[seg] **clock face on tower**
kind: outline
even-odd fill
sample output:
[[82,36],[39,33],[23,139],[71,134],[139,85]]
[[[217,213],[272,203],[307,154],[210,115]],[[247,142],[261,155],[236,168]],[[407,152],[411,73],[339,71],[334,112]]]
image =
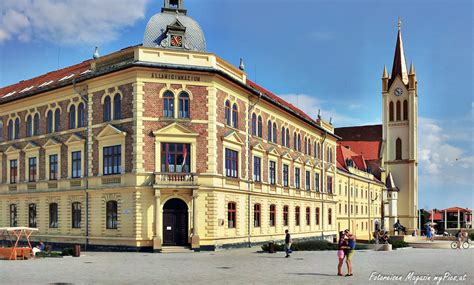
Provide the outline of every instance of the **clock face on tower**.
[[182,47],[183,45],[182,36],[174,35],[172,35],[171,38],[171,42],[170,42],[172,47]]
[[403,94],[403,90],[399,87],[394,90],[394,95],[397,96],[401,96]]

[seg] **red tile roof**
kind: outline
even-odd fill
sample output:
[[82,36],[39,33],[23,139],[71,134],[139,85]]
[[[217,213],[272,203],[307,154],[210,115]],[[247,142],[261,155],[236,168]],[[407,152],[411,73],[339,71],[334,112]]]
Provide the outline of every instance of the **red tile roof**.
[[[438,212],[434,212],[434,214],[432,214],[434,215],[430,214],[429,219],[435,221],[443,220],[443,216],[442,213]],[[431,217],[433,216],[433,218]]]
[[317,121],[316,121],[300,109],[271,92],[259,85],[250,80],[247,80],[247,85],[263,93],[268,96],[282,105],[287,107],[295,112],[300,116],[308,120],[317,124]]
[[338,144],[337,147],[337,166],[342,169],[347,169],[348,166],[346,162],[347,159],[352,159],[354,165],[357,169],[365,171],[367,168],[365,161],[364,156],[360,155],[345,147]]
[[345,147],[350,147],[353,152],[362,155],[368,160],[378,160],[380,156],[380,154],[379,154],[381,142],[377,141],[347,141],[341,140],[340,144]]
[[454,207],[450,207],[452,208],[449,208],[441,210],[439,211],[445,212],[443,211],[452,212],[457,212],[459,210],[461,212],[471,212],[473,211],[468,208]]
[[368,125],[366,126],[362,126],[346,127],[336,128],[335,133],[341,137],[345,141],[382,141],[382,131],[383,133],[382,125]]
[[44,88],[53,86],[57,85],[61,85],[71,81],[75,78],[82,77],[85,73],[90,67],[90,60],[81,63],[58,70],[54,71],[48,73],[28,80],[24,80],[12,85],[0,88],[0,99],[13,98],[18,97],[24,94],[30,93],[37,92]]

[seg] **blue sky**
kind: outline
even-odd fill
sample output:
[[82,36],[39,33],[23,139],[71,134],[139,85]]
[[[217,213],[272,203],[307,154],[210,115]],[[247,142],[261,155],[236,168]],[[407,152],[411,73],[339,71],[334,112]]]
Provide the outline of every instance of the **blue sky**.
[[[452,206],[474,207],[474,190],[472,185],[474,156],[473,143],[474,98],[472,81],[473,51],[473,28],[472,1],[435,0],[431,1],[358,1],[238,0],[184,0],[188,13],[200,23],[206,35],[208,50],[236,65],[243,56],[249,78],[287,99],[314,116],[320,108],[325,119],[332,117],[335,126],[344,126],[381,123],[381,77],[384,63],[391,72],[396,37],[398,16],[402,17],[402,32],[408,64],[413,59],[419,83],[419,117],[420,207],[441,208]],[[131,45],[141,44],[147,20],[160,10],[163,1],[147,0],[64,0],[59,4],[53,0],[3,0],[0,9],[0,87],[53,70],[80,62],[91,57],[95,45],[99,46],[103,55]]]

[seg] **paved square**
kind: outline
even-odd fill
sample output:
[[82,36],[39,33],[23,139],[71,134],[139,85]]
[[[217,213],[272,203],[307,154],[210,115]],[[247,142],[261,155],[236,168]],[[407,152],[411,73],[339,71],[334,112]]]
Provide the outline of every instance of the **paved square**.
[[[431,275],[431,282],[419,281],[415,284],[437,284],[432,280],[436,274],[450,273],[460,275],[467,274],[466,281],[455,284],[472,284],[474,257],[474,250],[406,249],[389,252],[357,251],[354,257],[354,277],[336,277],[337,263],[336,251],[311,252],[294,252],[290,259],[285,259],[283,253],[271,254],[257,252],[260,248],[252,248],[212,252],[161,254],[141,253],[117,253],[85,252],[81,258],[42,259],[23,261],[0,261],[0,284],[40,284],[63,283],[86,284],[256,284],[403,284],[414,284],[414,282],[384,281],[369,281],[372,271],[387,275],[400,275],[404,277],[413,270],[417,275],[426,274]],[[449,282],[442,282],[438,284],[449,284]]]

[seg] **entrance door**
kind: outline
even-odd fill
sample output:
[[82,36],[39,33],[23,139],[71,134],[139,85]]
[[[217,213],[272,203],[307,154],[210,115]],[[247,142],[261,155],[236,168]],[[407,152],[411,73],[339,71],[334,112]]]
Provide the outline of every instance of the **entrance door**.
[[173,246],[177,245],[180,246],[188,244],[188,208],[185,202],[179,199],[174,198],[166,202],[163,208],[163,245],[168,246]]

